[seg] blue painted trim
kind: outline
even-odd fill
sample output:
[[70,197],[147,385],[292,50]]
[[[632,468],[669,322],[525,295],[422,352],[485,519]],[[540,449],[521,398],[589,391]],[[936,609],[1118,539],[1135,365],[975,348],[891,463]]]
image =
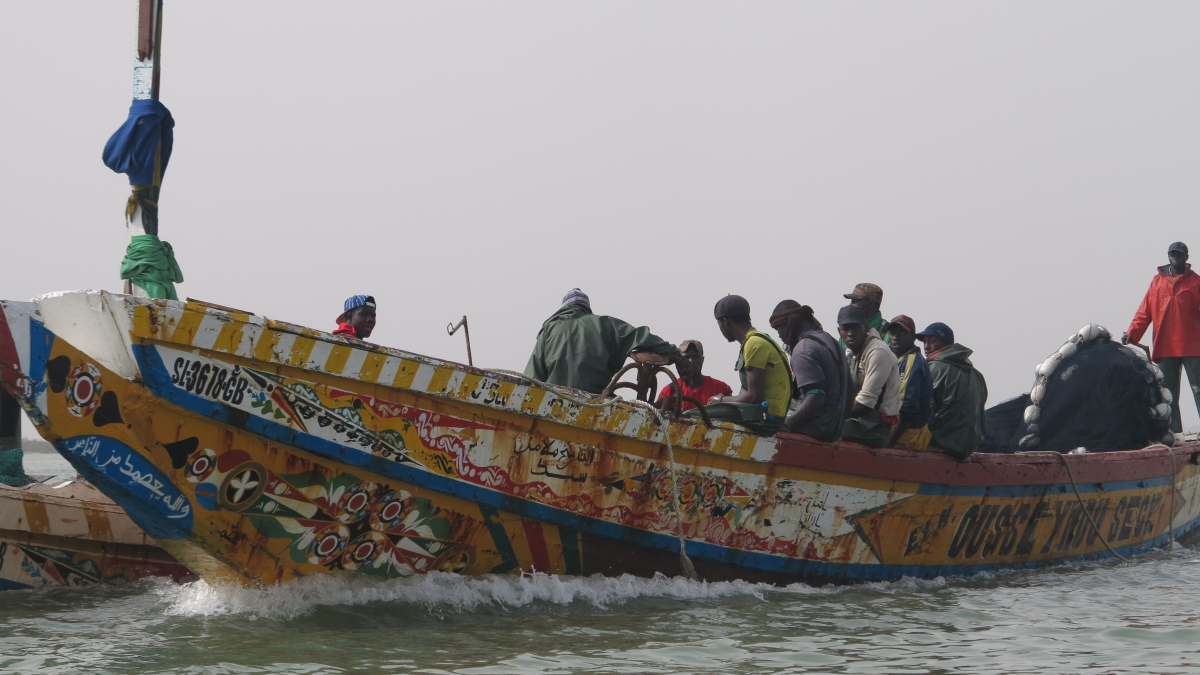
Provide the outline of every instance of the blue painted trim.
[[[402,464],[292,430],[275,422],[253,417],[248,424],[230,424],[229,408],[174,387],[161,357],[153,345],[136,345],[132,346],[144,381],[153,394],[193,412],[340,463],[361,467],[377,474],[472,502],[559,526],[644,547],[678,553],[680,544],[675,536],[655,533],[580,515],[425,471],[410,464]],[[1112,558],[1107,550],[1065,558],[1017,563],[962,565],[898,565],[820,562],[740,550],[688,540],[689,557],[713,562],[802,577],[843,578],[853,580],[894,580],[904,577],[966,576],[1003,569],[1031,569],[1055,564]],[[1156,539],[1115,549],[1123,556],[1130,556],[1164,544],[1169,540],[1165,533]],[[1175,528],[1177,534],[1192,529],[1200,521],[1199,517],[1189,523]]]
[[[135,495],[126,487],[115,481],[88,461],[74,453],[65,444],[72,439],[64,439],[54,444],[56,449],[80,474],[85,480],[93,485],[127,513],[134,523],[153,538],[161,540],[185,540],[192,534],[192,517],[187,518],[188,529],[182,529],[179,524],[167,518],[144,499]],[[109,440],[116,441],[108,437],[102,437]],[[166,483],[175,488],[173,483]]]
[[31,316],[29,320],[30,352],[27,377],[35,383],[44,383],[46,363],[49,358],[55,335],[42,324]]
[[45,380],[46,365],[56,336],[50,331],[38,320],[30,315],[29,320],[29,352],[26,375],[31,383],[27,398],[28,404],[27,412],[34,423],[39,425],[47,423],[39,406],[39,402],[47,393],[48,386]]
[[566,574],[577,575],[582,574],[581,552],[579,546],[579,540],[578,533],[573,529],[563,526],[558,526],[558,530],[563,552],[566,569]]
[[6,579],[0,578],[0,591],[13,590],[28,590],[34,588],[33,586],[20,583]]
[[502,561],[490,570],[491,573],[505,573],[518,568],[520,564],[508,535],[504,527],[498,510],[485,504],[479,504],[479,510],[483,520],[501,557]]

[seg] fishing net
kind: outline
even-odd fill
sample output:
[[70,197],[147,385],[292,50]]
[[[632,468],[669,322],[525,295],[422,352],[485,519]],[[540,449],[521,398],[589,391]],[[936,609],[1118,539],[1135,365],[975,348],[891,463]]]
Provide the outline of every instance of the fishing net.
[[1171,395],[1161,384],[1162,373],[1141,350],[1114,342],[1106,329],[1090,323],[1036,368],[1037,378],[1030,394],[1001,403],[985,412],[988,435],[984,443],[987,452],[1014,452],[1020,450],[1042,450],[1064,452],[1081,447],[1094,451],[1137,449],[1155,443],[1173,444],[1174,436],[1168,431]]
[[0,484],[19,487],[35,481],[25,474],[23,467],[23,450],[19,447],[6,450],[0,450]]
[[1009,453],[1014,452],[1016,448],[1015,441],[1021,437],[1016,435],[1022,425],[1025,409],[1030,405],[1031,400],[1028,394],[1023,394],[989,408],[985,412],[985,435],[977,451],[992,453]]

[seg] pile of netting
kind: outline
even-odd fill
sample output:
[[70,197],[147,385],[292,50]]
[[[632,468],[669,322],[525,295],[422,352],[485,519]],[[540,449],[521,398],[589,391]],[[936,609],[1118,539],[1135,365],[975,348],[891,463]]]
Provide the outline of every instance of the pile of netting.
[[0,484],[19,487],[35,481],[25,474],[23,467],[23,450],[19,447],[7,449],[0,449]]
[[1008,453],[1015,452],[1017,448],[1015,442],[1021,437],[1016,435],[1023,423],[1024,411],[1031,401],[1027,393],[1005,401],[985,410],[985,436],[976,452],[1001,453]]
[[1036,367],[1036,380],[1031,393],[1001,403],[985,412],[986,436],[979,450],[983,452],[1009,452],[1039,450],[1065,452],[1082,447],[1090,451],[1138,449],[1154,443],[1173,445],[1175,436],[1169,431],[1172,395],[1162,384],[1163,373],[1141,348],[1114,343],[1108,329],[1090,323],[1072,337],[1057,351]]

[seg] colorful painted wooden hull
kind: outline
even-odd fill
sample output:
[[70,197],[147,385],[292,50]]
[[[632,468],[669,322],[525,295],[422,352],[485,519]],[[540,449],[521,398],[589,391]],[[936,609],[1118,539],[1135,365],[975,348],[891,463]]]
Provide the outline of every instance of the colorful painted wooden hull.
[[[342,569],[384,578],[441,570],[472,574],[541,571],[566,574],[679,574],[679,531],[700,576],[710,579],[849,581],[956,575],[1110,556],[1104,540],[1126,556],[1166,543],[1170,523],[1177,538],[1193,532],[1200,518],[1200,444],[1067,457],[1083,497],[1078,499],[1057,456],[976,456],[961,464],[939,454],[821,443],[802,436],[761,437],[729,425],[710,428],[689,419],[668,424],[674,459],[653,414],[626,402],[580,404],[581,393],[545,387],[517,376],[463,366],[202,304],[147,300],[99,292],[71,292],[4,306],[0,335],[0,376],[27,408],[43,436],[171,553],[203,576],[276,581]],[[1085,508],[1099,522],[1099,534],[1086,522]]]
[[50,485],[37,483],[19,488],[0,485],[0,590],[9,590],[133,581],[148,576],[169,576],[177,580],[190,576],[191,572],[159,547],[119,508],[92,486],[75,481],[63,481]]

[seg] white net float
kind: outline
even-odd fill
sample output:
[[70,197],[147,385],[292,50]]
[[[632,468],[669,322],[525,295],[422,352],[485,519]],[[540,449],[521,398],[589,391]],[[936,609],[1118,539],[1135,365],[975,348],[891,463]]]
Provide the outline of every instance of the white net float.
[[1056,352],[1062,360],[1069,358],[1075,354],[1078,348],[1075,343],[1068,341]]
[[1026,407],[1023,417],[1024,422],[1031,424],[1037,422],[1040,416],[1040,408],[1034,404]]

